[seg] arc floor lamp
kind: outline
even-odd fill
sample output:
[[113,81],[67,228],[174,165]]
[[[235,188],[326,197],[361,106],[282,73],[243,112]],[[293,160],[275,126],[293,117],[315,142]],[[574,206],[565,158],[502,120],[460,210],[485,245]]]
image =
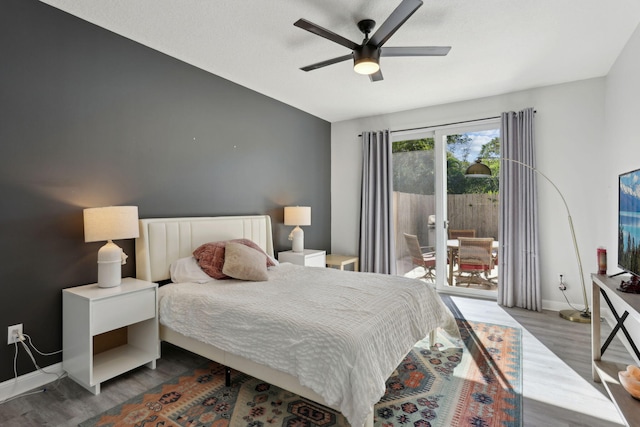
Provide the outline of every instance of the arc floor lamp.
[[[562,193],[553,181],[543,173],[537,169],[527,164],[514,159],[504,158],[500,158],[500,161],[511,162],[529,169],[541,176],[552,185],[560,197],[566,210],[572,239],[576,257],[583,295],[585,309],[581,310],[566,309],[559,312],[560,317],[570,321],[585,323],[591,322],[591,313],[590,313],[581,259],[577,243],[571,214],[567,203]],[[490,168],[479,159],[467,169],[465,173],[465,177],[478,178],[487,178],[492,176]]]

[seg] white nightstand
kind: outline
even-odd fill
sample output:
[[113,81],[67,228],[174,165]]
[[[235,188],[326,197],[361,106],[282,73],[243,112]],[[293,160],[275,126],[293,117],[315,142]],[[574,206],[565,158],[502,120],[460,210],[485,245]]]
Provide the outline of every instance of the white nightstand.
[[63,369],[68,372],[69,377],[96,395],[100,393],[100,383],[144,364],[153,370],[159,355],[159,341],[157,315],[157,284],[131,278],[124,278],[120,286],[109,288],[101,288],[94,284],[63,289]]
[[326,267],[326,251],[322,250],[304,249],[303,252],[299,252],[287,251],[278,253],[278,258],[279,262],[288,262],[299,265],[315,267]]

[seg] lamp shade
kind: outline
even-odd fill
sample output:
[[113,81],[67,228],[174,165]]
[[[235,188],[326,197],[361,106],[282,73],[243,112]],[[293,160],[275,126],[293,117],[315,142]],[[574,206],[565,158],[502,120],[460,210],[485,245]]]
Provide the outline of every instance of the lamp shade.
[[485,178],[490,177],[492,174],[491,169],[486,165],[482,163],[480,159],[477,159],[474,164],[470,165],[465,172],[465,176],[472,178],[476,177]]
[[311,208],[306,206],[296,206],[292,207],[284,207],[284,224],[291,226],[306,226],[311,225]]
[[138,214],[138,206],[109,206],[111,207],[88,208],[83,211],[84,222],[85,242],[91,242],[135,238],[139,237]]

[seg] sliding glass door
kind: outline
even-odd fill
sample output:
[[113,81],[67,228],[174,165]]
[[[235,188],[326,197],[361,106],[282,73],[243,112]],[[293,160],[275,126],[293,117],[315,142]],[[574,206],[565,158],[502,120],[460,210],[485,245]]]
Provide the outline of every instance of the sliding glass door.
[[[399,275],[419,278],[447,292],[488,296],[495,296],[497,241],[499,194],[498,190],[499,142],[499,121],[493,120],[465,126],[451,126],[411,132],[394,132],[393,137],[394,198],[394,220],[396,232],[397,271]],[[460,264],[459,245],[465,234],[475,238],[493,239],[490,261],[484,266],[476,267],[470,266],[471,262]],[[464,177],[467,167],[480,157],[486,158],[495,170],[493,177],[481,180]],[[466,251],[466,244],[481,242],[465,240],[462,254]]]
[[437,158],[435,147],[435,132],[426,132],[411,134],[394,134],[393,149],[393,158],[394,214],[396,238],[397,275],[420,278],[434,285],[442,272],[442,267],[437,264],[436,205],[436,197],[437,189],[440,184],[436,172]]
[[[500,152],[499,121],[487,121],[482,123],[444,128],[436,131],[436,139],[442,142],[446,164],[443,211],[447,227],[442,239],[446,241],[447,273],[446,281],[438,282],[438,288],[451,293],[468,294],[493,298],[497,297],[498,264],[499,184],[498,172]],[[467,168],[478,160],[493,167],[492,176],[484,178],[470,178],[465,175]]]

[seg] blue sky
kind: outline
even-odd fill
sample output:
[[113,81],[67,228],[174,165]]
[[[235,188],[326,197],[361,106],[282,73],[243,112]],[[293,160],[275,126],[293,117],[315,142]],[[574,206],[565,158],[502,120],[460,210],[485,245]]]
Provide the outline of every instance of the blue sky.
[[640,200],[640,171],[636,171],[635,173],[626,174],[620,177],[620,191],[627,194],[631,195]]
[[473,162],[477,159],[482,146],[490,141],[494,138],[499,136],[499,129],[495,129],[491,130],[474,132],[468,132],[464,134],[468,136],[472,139],[470,154],[468,160],[469,162]]

